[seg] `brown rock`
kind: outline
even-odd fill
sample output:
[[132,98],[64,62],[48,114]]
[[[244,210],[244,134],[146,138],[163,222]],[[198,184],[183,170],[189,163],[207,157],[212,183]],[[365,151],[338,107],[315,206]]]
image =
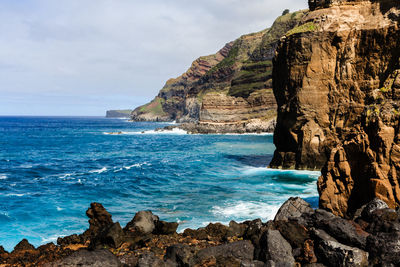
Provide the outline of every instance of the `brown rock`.
[[27,239],[24,239],[21,241],[15,246],[13,251],[15,252],[19,251],[30,250],[35,250],[35,247],[33,245],[29,243]]
[[277,149],[271,164],[273,168],[322,169],[322,175],[318,182],[321,207],[342,216],[349,215],[376,197],[386,202],[390,208],[395,208],[400,202],[400,187],[398,181],[400,171],[398,97],[395,91],[400,67],[399,60],[400,32],[395,14],[399,13],[399,7],[396,1],[352,1],[336,0],[322,1],[310,1],[310,8],[315,11],[308,13],[301,23],[303,28],[297,28],[280,41],[274,63],[274,92],[278,105],[278,117],[274,139]]

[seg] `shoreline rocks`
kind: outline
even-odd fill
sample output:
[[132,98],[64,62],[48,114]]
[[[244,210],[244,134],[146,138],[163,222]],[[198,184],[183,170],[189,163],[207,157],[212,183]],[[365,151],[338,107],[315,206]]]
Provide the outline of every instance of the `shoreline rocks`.
[[79,235],[73,235],[58,239],[58,246],[51,243],[36,248],[23,239],[10,254],[0,246],[0,266],[132,266],[136,267],[155,266],[297,266],[372,266],[378,264],[386,266],[395,266],[400,264],[400,212],[389,208],[376,199],[364,206],[352,221],[336,216],[328,211],[319,209],[313,210],[308,203],[300,198],[290,198],[280,208],[273,221],[263,222],[259,219],[239,223],[232,221],[229,226],[216,223],[197,229],[187,229],[182,233],[176,233],[178,224],[162,221],[150,211],[139,211],[123,229],[118,222],[113,222],[112,217],[100,203],[92,203],[87,212],[89,219],[89,229]]

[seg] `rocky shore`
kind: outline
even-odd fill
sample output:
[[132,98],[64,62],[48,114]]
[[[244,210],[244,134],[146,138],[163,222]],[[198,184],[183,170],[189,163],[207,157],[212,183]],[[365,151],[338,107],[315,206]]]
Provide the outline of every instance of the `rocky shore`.
[[231,221],[228,226],[217,223],[195,230],[187,229],[182,233],[175,233],[179,223],[162,221],[150,211],[139,211],[123,229],[118,222],[113,222],[112,217],[100,203],[92,203],[86,213],[89,218],[89,228],[82,234],[58,238],[57,245],[50,243],[36,248],[24,239],[9,254],[0,246],[0,266],[136,266],[140,267],[161,266],[165,267],[202,266],[261,266],[398,266],[400,262],[400,212],[389,208],[385,202],[375,199],[357,211],[351,219],[344,219],[322,209],[313,210],[309,204],[300,198],[290,198],[280,208],[273,221],[263,222],[259,219],[239,223]]

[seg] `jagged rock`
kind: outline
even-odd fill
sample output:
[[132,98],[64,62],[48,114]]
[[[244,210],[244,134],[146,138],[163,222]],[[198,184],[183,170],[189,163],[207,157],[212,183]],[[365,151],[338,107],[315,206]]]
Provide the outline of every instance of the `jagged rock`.
[[274,228],[273,224],[266,225],[262,223],[261,219],[257,219],[252,221],[247,221],[242,224],[247,225],[247,228],[244,235],[243,236],[244,239],[249,240],[251,241],[255,248],[255,259],[259,260],[262,259],[262,245],[260,242],[264,232],[270,229]]
[[337,266],[368,266],[368,253],[360,249],[344,245],[340,243],[322,230],[314,230],[314,234],[316,238],[318,244],[316,248],[317,257],[319,261],[328,266],[336,267]]
[[143,234],[149,234],[153,232],[155,230],[156,224],[159,220],[159,217],[155,215],[150,211],[139,211],[139,212],[135,214],[134,218],[128,223],[124,229],[126,231],[134,231],[139,232]]
[[27,239],[24,239],[18,243],[14,248],[13,252],[28,250],[35,250],[35,247],[31,244],[29,243]]
[[168,222],[159,220],[161,221],[155,221],[155,230],[152,232],[155,234],[169,235],[170,234],[176,233],[177,227],[178,229],[179,224],[175,222]]
[[190,261],[194,254],[194,251],[188,245],[184,244],[175,244],[175,245],[168,247],[164,258],[165,260],[169,260],[173,262],[176,262],[178,267],[187,267],[190,265]]
[[59,261],[52,263],[45,264],[44,267],[76,267],[80,266],[95,267],[119,267],[123,265],[120,262],[117,257],[107,250],[97,250],[93,251],[81,250],[76,252],[69,256]]
[[0,254],[8,253],[4,248],[3,246],[0,246]]
[[[210,260],[211,259],[215,259],[219,266],[231,266],[239,264],[240,267],[240,261],[252,261],[254,256],[254,246],[248,241],[239,241],[232,243],[226,244],[214,247],[210,247],[199,251],[195,256],[193,260],[192,264],[201,264]],[[227,265],[228,261],[232,264]]]
[[276,221],[275,224],[276,227],[284,238],[290,243],[292,247],[297,248],[302,248],[302,247],[306,240],[310,238],[308,231],[308,229],[294,221]]
[[245,234],[247,227],[245,224],[240,224],[234,221],[230,221],[228,230],[227,231],[227,236],[230,237],[234,236],[241,237]]
[[264,234],[260,242],[262,249],[262,254],[263,252],[262,259],[265,261],[269,261],[273,262],[277,266],[293,266],[295,262],[292,252],[292,248],[288,242],[283,238],[279,231],[275,230],[267,230]]
[[280,221],[278,220],[286,221],[292,218],[297,218],[304,214],[305,213],[312,213],[314,212],[309,203],[298,197],[294,198],[290,198],[281,206],[276,215],[274,221]]
[[363,230],[358,224],[353,221],[346,220],[338,217],[332,219],[318,223],[318,225],[339,241],[345,244],[358,247],[364,249],[366,248],[367,238],[369,234]]
[[108,247],[117,248],[125,241],[125,235],[119,223],[120,222],[117,222],[112,225],[101,232],[91,240],[90,247],[91,248],[93,249],[98,248],[102,248],[106,246]]
[[85,240],[92,238],[96,236],[103,231],[108,228],[112,226],[113,223],[111,214],[107,212],[107,210],[99,203],[91,203],[90,208],[86,211],[86,215],[90,218],[89,221],[89,229],[85,231],[82,235],[82,239]]
[[226,240],[228,233],[229,228],[226,226],[219,223],[210,223],[204,228],[200,228],[196,230],[190,229],[185,229],[184,234],[184,236],[190,236],[200,240],[211,240],[209,239],[221,241]]
[[57,244],[63,246],[67,246],[71,244],[80,244],[84,242],[81,237],[82,236],[76,235],[78,234],[74,234],[72,235],[63,237],[59,237],[57,240]]

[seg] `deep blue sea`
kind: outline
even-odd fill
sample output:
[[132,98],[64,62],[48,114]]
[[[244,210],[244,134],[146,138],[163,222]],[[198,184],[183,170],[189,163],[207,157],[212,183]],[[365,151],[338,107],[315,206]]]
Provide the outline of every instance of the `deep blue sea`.
[[[316,181],[319,173],[311,172],[270,170],[266,167],[271,159],[274,149],[272,135],[189,135],[179,131],[171,133],[154,133],[154,129],[169,124],[157,123],[134,123],[124,120],[89,117],[0,117],[0,244],[10,251],[21,239],[26,238],[35,245],[55,241],[57,237],[81,232],[89,226],[85,213],[91,202],[101,202],[113,216],[114,221],[119,221],[123,227],[140,210],[151,210],[163,220],[180,222],[179,230],[202,227],[211,222],[227,223],[231,220],[241,221],[254,218],[272,219],[280,205],[290,196],[302,196],[315,205],[318,200]],[[110,135],[106,133],[122,131],[122,135]]]

